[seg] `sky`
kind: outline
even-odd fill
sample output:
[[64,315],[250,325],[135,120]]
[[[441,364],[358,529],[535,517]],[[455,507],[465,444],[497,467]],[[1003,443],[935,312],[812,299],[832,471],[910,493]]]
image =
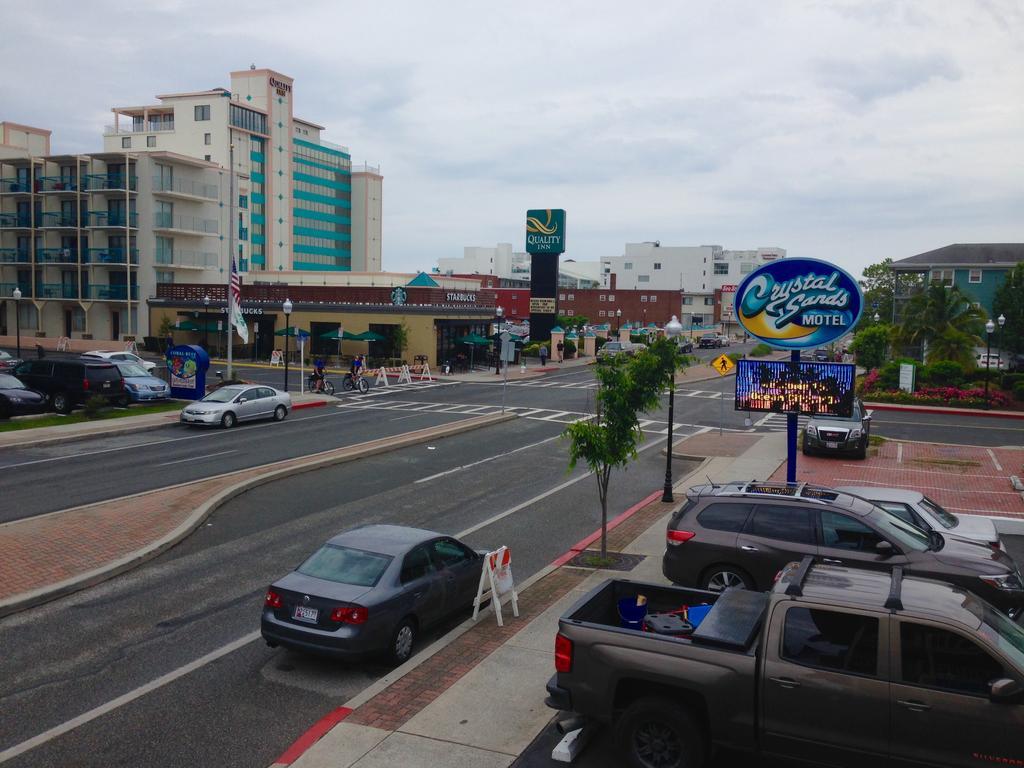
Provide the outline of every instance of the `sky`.
[[0,81],[0,119],[52,129],[52,152],[99,152],[112,106],[154,103],[155,94],[230,86],[229,72],[256,64],[294,77],[295,114],[328,127],[322,138],[350,147],[354,162],[381,166],[383,177],[383,267],[389,271],[429,270],[442,257],[462,256],[462,248],[508,242],[523,251],[527,208],[566,208],[566,259],[591,260],[623,254],[624,243],[657,240],[664,245],[716,244],[731,249],[780,246],[790,255],[827,259],[857,274],[866,265],[963,242],[1020,242],[1024,236],[1024,8],[1019,0],[875,1],[563,2],[286,2],[164,0],[160,2],[0,1],[4,73]]

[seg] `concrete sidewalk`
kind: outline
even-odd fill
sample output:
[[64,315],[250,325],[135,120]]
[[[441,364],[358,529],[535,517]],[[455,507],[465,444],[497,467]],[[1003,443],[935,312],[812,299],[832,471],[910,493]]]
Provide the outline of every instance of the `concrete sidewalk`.
[[[469,620],[317,723],[273,764],[301,768],[381,768],[400,765],[406,768],[490,768],[510,765],[555,715],[544,704],[545,684],[553,672],[553,645],[559,615],[597,583],[612,577],[667,583],[661,572],[665,525],[670,514],[683,502],[685,488],[710,476],[715,481],[770,476],[785,459],[785,435],[743,436],[747,443],[716,446],[714,433],[704,433],[694,448],[713,454],[696,471],[676,482],[676,503],[661,503],[659,490],[610,523],[609,549],[643,556],[643,560],[630,572],[584,569],[568,565],[568,555],[587,546],[586,541],[518,587],[520,616],[512,619],[506,606],[506,627],[497,627],[493,613],[485,610],[476,621]],[[682,441],[674,447],[678,453],[696,453]]]

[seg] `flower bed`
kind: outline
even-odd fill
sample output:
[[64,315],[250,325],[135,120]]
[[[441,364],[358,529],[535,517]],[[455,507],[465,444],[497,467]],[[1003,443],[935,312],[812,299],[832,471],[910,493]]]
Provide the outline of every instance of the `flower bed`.
[[1007,393],[996,390],[990,390],[986,401],[984,389],[978,388],[962,389],[955,387],[923,387],[912,393],[899,390],[872,390],[869,386],[870,373],[865,377],[862,397],[865,401],[916,405],[931,405],[985,409],[987,401],[993,408],[1015,407],[1015,403]]

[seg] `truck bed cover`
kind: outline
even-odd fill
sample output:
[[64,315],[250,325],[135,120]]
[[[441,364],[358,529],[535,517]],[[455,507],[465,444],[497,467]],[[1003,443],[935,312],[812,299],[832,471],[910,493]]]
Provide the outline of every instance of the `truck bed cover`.
[[731,589],[722,593],[715,602],[714,607],[694,631],[691,636],[694,643],[743,650],[749,648],[756,638],[764,616],[768,602],[768,594],[739,589]]

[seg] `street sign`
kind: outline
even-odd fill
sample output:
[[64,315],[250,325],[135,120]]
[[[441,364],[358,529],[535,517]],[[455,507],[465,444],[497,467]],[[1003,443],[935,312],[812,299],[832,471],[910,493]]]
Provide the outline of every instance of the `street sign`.
[[725,354],[723,353],[711,363],[711,366],[722,376],[726,375],[734,369],[735,365],[733,361]]

